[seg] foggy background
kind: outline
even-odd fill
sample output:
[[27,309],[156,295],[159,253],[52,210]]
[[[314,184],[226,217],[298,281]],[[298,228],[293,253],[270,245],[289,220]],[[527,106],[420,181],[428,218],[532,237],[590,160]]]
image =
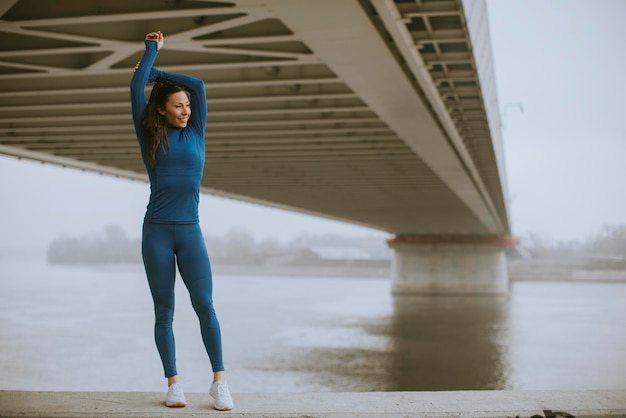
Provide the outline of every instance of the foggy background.
[[[623,70],[626,66],[626,27],[622,20],[626,13],[626,2],[619,0],[585,1],[575,0],[492,0],[487,2],[499,101],[502,114],[504,144],[513,235],[519,239],[535,233],[551,241],[584,240],[600,231],[604,225],[626,225],[626,198],[620,186],[626,175],[626,126],[623,121],[623,100],[626,90],[623,80]],[[118,225],[130,237],[138,237],[149,193],[149,184],[23,160],[0,156],[0,251],[5,253],[44,252],[50,241],[62,235],[85,235],[109,225]],[[303,234],[330,234],[387,238],[387,233],[357,226],[202,194],[200,208],[201,225],[205,234],[222,235],[235,228],[247,229],[258,240],[273,237],[284,242]]]

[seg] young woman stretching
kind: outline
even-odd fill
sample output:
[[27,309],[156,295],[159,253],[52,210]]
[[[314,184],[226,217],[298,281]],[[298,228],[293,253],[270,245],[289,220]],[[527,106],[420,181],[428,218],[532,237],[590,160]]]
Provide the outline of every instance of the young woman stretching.
[[[164,35],[159,31],[148,33],[145,38],[145,54],[135,69],[130,88],[133,120],[143,160],[150,180],[151,192],[143,224],[142,251],[144,265],[154,304],[155,316],[155,340],[168,382],[166,405],[172,407],[184,407],[186,403],[176,367],[175,344],[172,327],[175,297],[174,292],[176,264],[189,293],[193,307],[199,319],[202,337],[214,374],[209,394],[215,399],[215,408],[219,410],[232,410],[233,403],[224,374],[220,327],[213,307],[211,266],[200,227],[198,215],[199,191],[205,160],[205,146],[204,137],[207,111],[206,94],[203,81],[186,75],[168,73],[154,68],[153,64],[164,43]],[[147,104],[145,96],[146,82],[155,82]]]

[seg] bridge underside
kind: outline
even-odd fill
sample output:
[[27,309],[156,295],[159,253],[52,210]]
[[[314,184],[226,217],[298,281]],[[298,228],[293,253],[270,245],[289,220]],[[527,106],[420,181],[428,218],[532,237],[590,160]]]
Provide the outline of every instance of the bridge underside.
[[207,157],[202,189],[206,192],[351,222],[402,235],[506,236],[509,230],[499,141],[485,96],[485,81],[479,81],[479,62],[467,27],[472,1],[422,0],[275,0],[189,1],[185,0],[63,1],[14,0],[0,3],[0,153],[146,180],[131,122],[128,87],[133,67],[143,54],[143,37],[150,30],[163,30],[166,43],[155,64],[161,69],[193,75],[206,81],[208,100]]

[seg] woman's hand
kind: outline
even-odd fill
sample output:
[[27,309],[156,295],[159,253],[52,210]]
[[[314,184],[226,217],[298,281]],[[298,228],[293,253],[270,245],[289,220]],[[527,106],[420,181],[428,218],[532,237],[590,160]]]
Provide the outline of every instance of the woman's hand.
[[164,36],[162,32],[160,31],[154,31],[156,32],[151,32],[147,34],[146,35],[145,40],[148,40],[157,42],[157,50],[160,50],[164,44]]

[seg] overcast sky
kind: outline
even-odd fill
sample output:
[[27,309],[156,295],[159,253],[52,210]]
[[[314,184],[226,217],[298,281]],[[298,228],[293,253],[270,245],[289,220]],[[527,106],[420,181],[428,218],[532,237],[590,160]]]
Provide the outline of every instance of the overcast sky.
[[[499,99],[505,126],[503,132],[511,216],[514,235],[519,237],[534,233],[555,240],[582,240],[597,232],[605,225],[626,225],[626,194],[622,189],[626,173],[626,130],[624,106],[626,91],[623,72],[626,67],[626,25],[622,24],[626,13],[626,0],[488,0],[488,7]],[[148,195],[148,184],[0,156],[0,247],[35,245],[44,249],[51,240],[64,234],[79,236],[100,231],[107,225],[121,225],[130,237],[138,237]],[[360,227],[211,196],[203,195],[201,199],[201,223],[205,234],[222,234],[234,227],[248,228],[257,239],[273,236],[284,241],[303,233],[337,233],[343,235],[380,235],[382,240],[386,234]]]
[[[600,0],[592,2],[577,0],[489,0],[488,4],[499,99],[504,116],[505,127],[503,133],[507,166],[511,216],[515,235],[523,235],[533,232],[558,240],[584,239],[597,232],[605,225],[626,225],[626,194],[623,189],[626,172],[626,130],[624,104],[625,95],[624,70],[626,66],[626,26],[623,21],[626,16],[626,0]],[[516,102],[523,105],[523,114],[515,106]]]

